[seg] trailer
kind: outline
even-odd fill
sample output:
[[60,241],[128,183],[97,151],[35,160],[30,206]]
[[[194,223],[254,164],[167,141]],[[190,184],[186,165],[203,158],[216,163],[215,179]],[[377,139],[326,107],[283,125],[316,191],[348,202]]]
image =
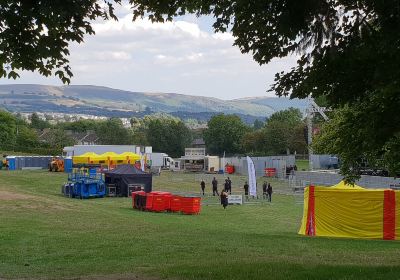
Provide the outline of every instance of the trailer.
[[219,172],[220,168],[220,158],[217,156],[206,156],[205,159],[205,171],[208,172],[215,172],[215,173]]
[[174,160],[165,153],[147,153],[146,156],[147,163],[152,169],[156,168],[169,169],[170,167],[174,165]]

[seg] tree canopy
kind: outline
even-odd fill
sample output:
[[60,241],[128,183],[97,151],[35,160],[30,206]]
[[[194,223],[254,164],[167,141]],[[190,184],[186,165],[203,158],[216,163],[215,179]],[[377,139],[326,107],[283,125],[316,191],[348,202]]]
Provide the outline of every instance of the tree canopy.
[[99,122],[96,128],[96,133],[99,139],[100,144],[107,145],[123,145],[132,144],[132,137],[130,137],[128,129],[125,129],[121,120],[117,118],[111,118],[107,120]]
[[15,117],[11,114],[7,112],[0,110],[0,144],[3,146],[12,146],[15,144],[16,138],[16,122]]
[[242,142],[244,150],[254,155],[277,155],[296,152],[304,154],[307,149],[304,134],[305,123],[302,119],[302,115],[299,109],[289,108],[290,109],[276,112],[269,117],[262,129],[246,133],[243,137]]
[[221,155],[225,152],[229,154],[242,153],[242,145],[241,141],[243,136],[249,129],[242,121],[238,116],[234,115],[230,115],[218,114],[220,115],[213,116],[208,123],[208,127],[204,133],[204,138],[206,145],[210,152]]
[[35,129],[41,129],[50,128],[51,126],[51,124],[46,120],[41,120],[37,113],[33,113],[30,117],[30,122],[31,122],[30,126]]
[[69,44],[73,42],[82,43],[85,34],[95,34],[90,21],[99,18],[116,18],[113,12],[113,2],[119,4],[120,0],[109,1],[104,0],[104,5],[99,1],[90,0],[80,1],[65,1],[43,0],[33,1],[15,0],[7,0],[0,2],[0,77],[17,78],[19,70],[37,71],[44,76],[56,75],[65,83],[69,82],[72,74],[69,64]]
[[[400,143],[400,132],[391,137],[391,128],[398,126],[400,119],[396,109],[393,107],[391,120],[385,120],[385,116],[381,114],[374,114],[375,108],[371,108],[372,104],[364,103],[362,106],[347,106],[334,112],[331,120],[323,125],[320,133],[314,138],[313,147],[317,153],[335,154],[340,157],[342,164],[341,168],[344,170],[350,180],[356,179],[366,164],[373,169],[384,169],[394,176],[398,176],[400,173],[399,159]],[[355,129],[353,124],[358,122],[369,124],[363,128]]]
[[185,125],[182,121],[168,118],[153,118],[149,120],[148,125],[146,131],[147,140],[152,147],[154,151],[160,152],[164,152],[173,157],[181,157],[184,153],[184,149],[190,145],[191,139],[191,134],[189,129]]

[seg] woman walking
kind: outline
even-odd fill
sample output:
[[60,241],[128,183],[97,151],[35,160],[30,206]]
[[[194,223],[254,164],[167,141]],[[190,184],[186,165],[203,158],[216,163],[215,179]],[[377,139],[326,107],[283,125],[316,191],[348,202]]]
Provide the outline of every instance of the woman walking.
[[223,190],[221,193],[220,197],[221,201],[221,205],[222,205],[225,210],[228,205],[228,192],[227,194],[226,190]]

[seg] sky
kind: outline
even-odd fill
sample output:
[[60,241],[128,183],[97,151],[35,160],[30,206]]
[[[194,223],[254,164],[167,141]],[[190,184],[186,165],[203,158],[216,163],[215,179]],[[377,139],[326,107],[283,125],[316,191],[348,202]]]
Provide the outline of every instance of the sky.
[[[171,92],[191,95],[215,97],[222,99],[232,99],[259,96],[273,96],[273,93],[266,93],[273,81],[275,73],[289,69],[295,65],[295,58],[291,57],[280,59],[275,59],[268,64],[261,66],[252,59],[251,55],[241,53],[237,47],[233,46],[234,37],[229,33],[212,33],[212,17],[202,17],[198,18],[192,15],[176,18],[173,22],[153,24],[146,19],[132,22],[132,15],[127,5],[117,8],[118,21],[97,21],[92,24],[97,34],[85,37],[84,43],[70,45],[70,64],[74,76],[71,81],[71,85],[95,85],[140,92]],[[0,84],[25,83],[56,85],[63,85],[56,77],[45,78],[36,73],[28,72],[20,72],[20,78],[16,80],[1,79]]]

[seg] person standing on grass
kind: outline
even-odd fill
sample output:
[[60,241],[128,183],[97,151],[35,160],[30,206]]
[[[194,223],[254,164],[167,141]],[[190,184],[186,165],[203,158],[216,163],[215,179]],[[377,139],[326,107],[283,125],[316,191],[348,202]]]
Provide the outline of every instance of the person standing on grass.
[[269,200],[270,203],[272,200],[272,191],[273,193],[272,189],[272,185],[271,187],[270,183],[268,183],[267,191]]
[[227,179],[228,187],[227,192],[228,190],[230,195],[231,194],[232,186],[232,182],[229,177]]
[[220,197],[221,201],[221,205],[222,205],[225,210],[228,205],[228,192],[227,194],[226,190],[223,190],[221,193]]
[[247,182],[247,180],[244,185],[245,198],[248,200],[249,190],[249,186]]
[[229,187],[228,179],[225,179],[224,187],[223,190],[227,192]]
[[204,197],[205,193],[205,183],[203,179],[200,184],[201,186],[202,194]]
[[212,185],[213,195],[214,197],[216,193],[217,197],[219,195],[218,190],[218,182],[215,177],[214,177],[212,181]]
[[265,180],[262,186],[263,195],[263,199],[268,199],[268,196],[267,191],[268,185],[266,181]]

